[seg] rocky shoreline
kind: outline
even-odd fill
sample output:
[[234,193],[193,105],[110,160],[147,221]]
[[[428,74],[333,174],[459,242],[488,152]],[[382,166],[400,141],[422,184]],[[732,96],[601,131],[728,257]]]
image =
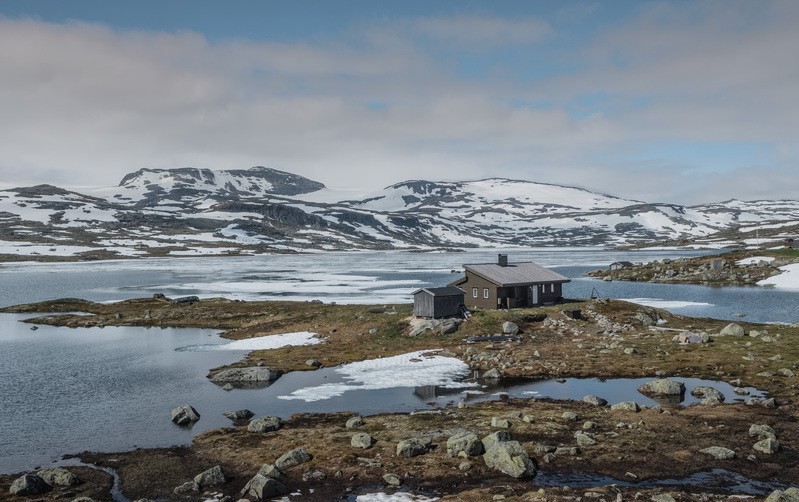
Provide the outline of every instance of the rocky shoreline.
[[650,263],[618,263],[616,268],[604,269],[589,271],[586,275],[608,281],[614,280],[678,284],[693,284],[723,286],[735,286],[752,285],[781,273],[780,267],[799,262],[798,253],[788,252],[779,253],[772,251],[745,252],[734,252],[702,257],[656,260]]
[[[477,312],[469,321],[419,330],[420,323],[411,323],[410,305],[335,305],[312,302],[234,302],[218,299],[180,303],[156,297],[103,305],[72,299],[8,308],[6,312],[50,312],[32,322],[75,327],[117,325],[214,327],[228,330],[224,335],[234,340],[297,331],[317,332],[325,343],[255,351],[238,364],[210,371],[209,378],[231,368],[234,374],[248,374],[239,368],[259,368],[257,378],[279,378],[279,372],[301,371],[433,348],[495,378],[644,377],[652,380],[640,393],[661,396],[680,391],[681,378],[695,377],[727,382],[739,388],[751,386],[768,392],[769,398],[736,403],[724,402],[712,388],[702,390],[702,404],[687,406],[665,404],[651,409],[638,404],[633,393],[627,402],[609,406],[601,396],[588,396],[583,400],[520,399],[503,396],[479,404],[463,403],[438,410],[359,417],[347,413],[327,414],[300,413],[289,417],[251,417],[243,410],[231,410],[231,427],[208,431],[196,437],[191,446],[108,454],[82,453],[80,460],[118,472],[123,494],[131,500],[259,500],[294,492],[293,500],[344,500],[357,493],[408,491],[445,500],[624,500],[721,500],[744,492],[702,482],[656,486],[654,479],[681,479],[719,468],[781,491],[770,500],[792,500],[791,482],[799,478],[799,343],[799,327],[727,322],[685,317],[624,302],[599,299],[537,309]],[[81,482],[68,486],[46,484],[39,495],[12,495],[12,486],[23,474],[0,477],[0,492],[9,500],[111,500],[109,474],[99,470],[66,466]],[[190,403],[197,416],[188,420],[202,419],[202,403]],[[560,477],[585,481],[546,483]],[[91,315],[61,314],[80,311]]]

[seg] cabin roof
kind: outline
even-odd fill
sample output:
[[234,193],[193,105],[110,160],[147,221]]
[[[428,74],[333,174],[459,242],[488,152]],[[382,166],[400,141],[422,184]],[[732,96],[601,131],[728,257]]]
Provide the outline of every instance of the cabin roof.
[[437,287],[435,288],[422,288],[417,290],[412,293],[414,295],[424,291],[434,296],[459,296],[464,295],[464,291],[457,287]]
[[505,266],[501,266],[495,263],[479,264],[465,264],[464,269],[468,272],[473,273],[501,287],[517,286],[530,284],[551,283],[561,283],[570,282],[570,279],[553,271],[531,262],[524,263],[512,263]]

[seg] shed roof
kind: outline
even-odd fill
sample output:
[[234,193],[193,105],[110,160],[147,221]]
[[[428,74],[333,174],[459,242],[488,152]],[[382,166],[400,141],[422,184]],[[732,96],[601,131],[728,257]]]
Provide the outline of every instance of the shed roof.
[[439,287],[435,288],[422,288],[417,290],[412,293],[414,295],[423,291],[428,293],[434,296],[457,296],[464,295],[464,291],[457,287]]
[[501,287],[517,286],[528,284],[551,283],[561,283],[570,282],[569,278],[531,262],[525,263],[513,263],[506,266],[501,266],[495,263],[481,264],[468,264],[464,265],[465,270],[480,276],[491,282],[496,284]]

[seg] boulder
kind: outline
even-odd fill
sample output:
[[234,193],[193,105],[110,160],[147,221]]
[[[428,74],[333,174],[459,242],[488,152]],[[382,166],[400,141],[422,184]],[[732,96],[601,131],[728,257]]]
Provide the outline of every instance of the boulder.
[[491,426],[496,428],[509,429],[511,426],[511,422],[509,419],[500,417],[492,417],[491,422]]
[[289,490],[279,481],[273,478],[265,476],[259,473],[254,476],[245,486],[240,493],[246,497],[252,497],[256,500],[264,500],[288,494]]
[[251,366],[253,367],[233,368],[226,369],[216,373],[211,377],[211,381],[215,383],[227,383],[231,382],[238,383],[261,383],[270,382],[276,380],[282,375],[282,370],[271,368],[264,366]]
[[527,452],[518,441],[507,441],[493,444],[482,457],[489,468],[495,469],[514,478],[529,477],[535,475],[536,469]]
[[722,336],[730,336],[741,337],[745,335],[745,331],[739,324],[735,323],[730,323],[722,329],[719,335]]
[[355,428],[360,427],[364,425],[364,422],[361,416],[357,416],[351,418],[347,420],[346,425],[345,423],[346,428]]
[[652,397],[677,396],[683,395],[685,391],[685,385],[681,382],[676,381],[666,378],[648,382],[639,386],[637,389],[642,394]]
[[222,484],[226,482],[227,478],[221,466],[217,465],[199,474],[194,477],[194,482],[204,488],[210,486]]
[[596,406],[605,406],[609,403],[605,399],[598,397],[594,395],[586,395],[582,400],[587,403]]
[[351,446],[357,448],[367,449],[372,447],[376,440],[370,435],[366,433],[355,433],[351,439]]
[[394,487],[398,487],[402,485],[402,479],[397,475],[392,473],[388,473],[383,476],[383,480],[389,485]]
[[570,422],[576,421],[580,419],[580,416],[576,413],[572,411],[564,411],[562,414],[562,419],[563,419]]
[[328,476],[325,472],[318,469],[312,469],[302,474],[302,480],[305,482],[319,482],[324,480]]
[[425,321],[420,324],[409,333],[409,337],[416,337],[428,330],[430,330],[440,327],[443,321],[433,319]]
[[13,495],[23,496],[38,495],[48,492],[52,487],[37,475],[31,474],[26,474],[14,480],[10,487],[9,492]]
[[200,415],[191,405],[183,405],[173,409],[171,412],[171,420],[178,425],[183,426],[189,426],[200,420]]
[[715,388],[707,386],[698,386],[691,391],[691,395],[695,397],[699,398],[703,400],[712,400],[720,402],[724,402],[725,398],[723,394]]
[[457,332],[459,327],[459,323],[454,319],[447,319],[442,322],[440,328],[439,335],[445,335]]
[[413,457],[421,455],[427,452],[432,445],[432,439],[428,437],[418,437],[399,441],[396,447],[396,455],[404,457]]
[[322,366],[321,362],[315,359],[307,359],[305,363],[306,365],[314,368],[318,368]]
[[733,450],[723,447],[715,446],[704,448],[700,452],[711,456],[717,460],[727,460],[735,458],[736,454]]
[[501,378],[502,376],[500,372],[496,368],[492,368],[483,374],[483,378],[489,380],[497,380]]
[[309,461],[313,459],[313,457],[307,449],[303,447],[299,447],[285,453],[277,459],[274,465],[278,469],[282,471],[284,470]]
[[762,425],[754,424],[749,427],[749,436],[756,437],[760,440],[771,438],[777,439],[776,433],[773,428],[767,425]]
[[449,437],[447,441],[447,453],[449,457],[464,456],[477,456],[483,454],[485,451],[484,445],[477,436],[477,435],[471,432],[465,431]]
[[650,312],[640,311],[635,314],[634,318],[643,326],[648,327],[657,324],[657,318],[656,314],[652,315]]
[[580,431],[574,436],[579,447],[583,447],[596,445],[597,441],[589,435]]
[[773,438],[767,438],[757,442],[753,445],[753,449],[762,453],[771,454],[775,453],[780,450],[780,445],[778,440]]
[[496,443],[503,442],[511,441],[512,437],[510,432],[506,430],[501,430],[488,435],[482,439],[485,450],[487,450]]
[[628,401],[626,402],[622,402],[611,405],[610,409],[616,411],[614,410],[628,411],[639,412],[640,408],[636,402],[632,401]]
[[257,474],[258,474],[281,481],[284,479],[284,475],[281,470],[277,468],[274,464],[267,464],[262,465]]
[[271,416],[265,416],[251,421],[248,425],[247,430],[251,432],[262,433],[279,430],[282,425],[282,421],[279,417]]
[[795,487],[791,487],[784,491],[778,490],[773,491],[765,500],[765,502],[799,502],[799,488]]
[[40,470],[36,474],[51,486],[73,486],[79,484],[80,482],[79,478],[71,472],[62,468],[49,468]]
[[520,329],[518,325],[514,323],[509,321],[505,321],[502,326],[503,334],[513,335],[517,335],[519,333]]
[[241,410],[227,411],[223,412],[224,416],[232,421],[237,424],[240,424],[245,422],[254,416],[253,412],[247,409],[239,409]]

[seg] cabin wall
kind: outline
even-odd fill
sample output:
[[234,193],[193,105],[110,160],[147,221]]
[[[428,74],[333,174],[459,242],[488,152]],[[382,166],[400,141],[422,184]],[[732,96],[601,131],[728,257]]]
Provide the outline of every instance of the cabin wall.
[[[467,271],[466,274],[466,281],[458,283],[458,286],[465,291],[464,303],[469,307],[475,307],[485,309],[497,309],[497,286],[489,281],[478,276],[471,274]],[[487,292],[488,299],[485,297]],[[476,289],[476,297],[475,296],[475,287]]]
[[414,315],[418,317],[427,317],[436,318],[460,316],[460,305],[464,304],[464,300],[463,296],[454,295],[448,296],[435,296],[423,291],[414,295]]

